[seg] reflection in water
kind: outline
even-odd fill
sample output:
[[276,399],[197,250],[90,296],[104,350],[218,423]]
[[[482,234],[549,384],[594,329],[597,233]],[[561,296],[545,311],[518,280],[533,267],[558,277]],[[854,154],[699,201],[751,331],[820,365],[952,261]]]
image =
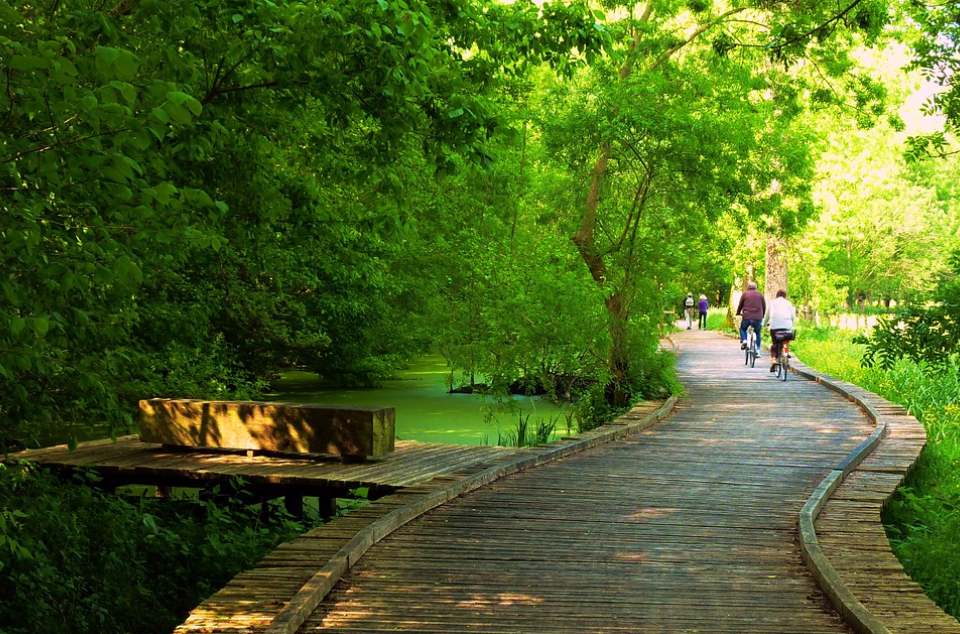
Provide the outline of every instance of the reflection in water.
[[447,384],[449,372],[442,357],[424,357],[377,388],[341,389],[321,389],[314,374],[297,371],[285,373],[275,393],[265,395],[269,400],[293,402],[395,407],[397,439],[460,444],[497,444],[499,433],[506,434],[515,430],[519,414],[530,415],[529,423],[532,430],[539,420],[556,420],[556,436],[566,433],[563,409],[542,397],[513,397],[504,402],[479,395],[449,394]]

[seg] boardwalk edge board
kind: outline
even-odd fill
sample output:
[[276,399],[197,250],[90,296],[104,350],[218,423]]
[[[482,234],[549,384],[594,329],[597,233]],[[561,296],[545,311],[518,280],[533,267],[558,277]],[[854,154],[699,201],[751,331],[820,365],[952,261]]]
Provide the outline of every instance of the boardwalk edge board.
[[[505,477],[626,436],[654,425],[668,416],[676,405],[677,397],[672,396],[655,410],[638,420],[628,419],[630,412],[572,441],[562,441],[546,446],[534,454],[520,457],[506,464],[491,467],[462,480],[455,481],[430,494],[392,511],[362,529],[307,581],[279,612],[265,631],[266,634],[294,634],[334,587],[344,573],[357,563],[368,549],[410,521],[448,501]],[[627,423],[617,422],[624,418]]]
[[831,562],[821,549],[816,532],[815,522],[826,503],[848,475],[877,448],[887,431],[887,425],[882,416],[869,402],[845,388],[841,383],[798,362],[791,367],[796,373],[836,392],[858,405],[875,424],[875,430],[840,462],[810,495],[801,511],[799,519],[799,538],[804,561],[831,602],[848,624],[859,634],[890,634],[890,629],[875,615],[870,612],[843,581]]

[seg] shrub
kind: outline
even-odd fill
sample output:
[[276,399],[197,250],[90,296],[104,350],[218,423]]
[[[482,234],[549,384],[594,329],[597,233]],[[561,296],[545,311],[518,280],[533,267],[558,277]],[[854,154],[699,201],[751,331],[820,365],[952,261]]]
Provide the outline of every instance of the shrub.
[[951,257],[951,273],[943,278],[927,304],[910,306],[891,317],[881,319],[871,335],[858,340],[867,346],[863,358],[864,364],[869,367],[877,363],[885,370],[893,368],[897,361],[905,358],[921,363],[925,362],[940,366],[946,366],[960,354],[960,250]]
[[97,491],[84,482],[65,482],[26,463],[0,467],[0,586],[0,631],[10,634],[65,632],[80,634],[166,633],[179,623],[195,605],[280,542],[289,539],[304,529],[278,513],[274,518],[261,522],[257,512],[240,507],[221,508],[209,503],[167,501],[151,498],[129,500]]

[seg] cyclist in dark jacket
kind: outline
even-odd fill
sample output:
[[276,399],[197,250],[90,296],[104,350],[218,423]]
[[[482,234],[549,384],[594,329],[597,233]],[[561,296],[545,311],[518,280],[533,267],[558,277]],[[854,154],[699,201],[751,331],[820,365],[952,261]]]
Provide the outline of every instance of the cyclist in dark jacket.
[[755,282],[749,282],[747,291],[741,296],[736,313],[742,316],[740,328],[741,349],[746,349],[748,327],[752,325],[755,333],[756,343],[759,352],[761,345],[762,321],[766,311],[766,304],[763,295],[757,291],[757,286]]

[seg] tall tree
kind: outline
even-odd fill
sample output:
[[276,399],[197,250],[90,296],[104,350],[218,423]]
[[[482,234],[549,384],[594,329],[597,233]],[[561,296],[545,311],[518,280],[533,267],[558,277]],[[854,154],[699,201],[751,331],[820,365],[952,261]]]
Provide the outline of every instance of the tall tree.
[[[573,239],[591,276],[607,293],[605,301],[611,338],[609,400],[622,405],[629,397],[630,360],[627,346],[633,284],[640,272],[633,254],[641,253],[650,208],[668,209],[673,218],[710,217],[748,192],[765,190],[772,179],[749,160],[764,115],[772,115],[754,95],[763,85],[759,70],[769,62],[767,55],[754,53],[760,46],[776,60],[787,63],[816,49],[835,62],[839,56],[823,47],[827,40],[850,25],[876,34],[886,17],[883,3],[855,1],[833,10],[818,3],[759,2],[730,4],[651,2],[619,4],[614,51],[607,67],[599,67],[593,91],[603,96],[604,122],[598,128],[596,151],[584,190],[583,208]],[[614,171],[631,162],[634,184],[623,196],[612,195],[624,186],[611,182]],[[683,123],[670,107],[681,94],[686,102]],[[727,54],[736,49],[740,53],[735,62]],[[722,102],[722,113],[710,108]],[[726,91],[715,85],[724,81]]]

